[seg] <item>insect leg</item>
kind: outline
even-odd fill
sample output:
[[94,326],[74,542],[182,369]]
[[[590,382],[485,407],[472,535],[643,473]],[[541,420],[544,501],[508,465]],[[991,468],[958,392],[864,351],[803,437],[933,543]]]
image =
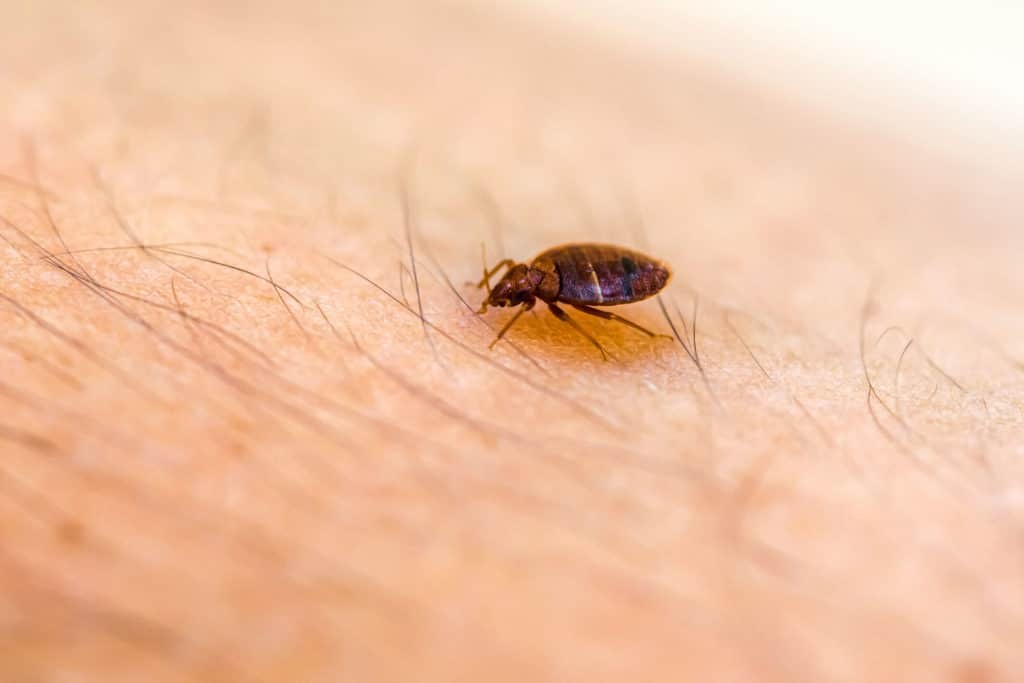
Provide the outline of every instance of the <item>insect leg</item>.
[[599,350],[606,361],[611,357],[605,350],[596,338],[595,338],[587,332],[563,310],[554,303],[548,302],[549,310],[560,320],[567,323],[588,340]]
[[588,306],[580,304],[570,304],[575,308],[585,313],[609,320],[613,320],[622,323],[651,337],[660,337],[670,339],[674,339],[668,335],[658,334],[653,332],[636,323],[633,322],[615,313],[601,310]]
[[489,346],[489,348],[493,348],[498,342],[518,319],[524,313],[532,307],[532,305],[525,305],[519,309],[513,317],[503,326]]
[[476,285],[478,289],[486,286],[489,294],[490,292],[490,288],[489,281],[491,277],[504,267],[515,265],[515,261],[511,259],[503,259],[489,271],[485,267],[483,279]]

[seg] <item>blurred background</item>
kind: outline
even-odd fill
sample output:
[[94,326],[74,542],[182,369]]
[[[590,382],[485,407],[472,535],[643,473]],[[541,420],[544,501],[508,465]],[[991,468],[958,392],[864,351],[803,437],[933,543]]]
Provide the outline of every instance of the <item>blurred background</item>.
[[1024,144],[1024,78],[1021,73],[1024,56],[1024,4],[1009,2],[956,2],[807,0],[694,2],[687,0],[640,0],[628,3],[611,0],[526,0],[516,4],[564,23],[631,44],[638,50],[657,51],[712,66],[740,82],[848,118],[890,126],[922,143],[965,153],[965,145],[986,156],[1007,159],[1004,147]]

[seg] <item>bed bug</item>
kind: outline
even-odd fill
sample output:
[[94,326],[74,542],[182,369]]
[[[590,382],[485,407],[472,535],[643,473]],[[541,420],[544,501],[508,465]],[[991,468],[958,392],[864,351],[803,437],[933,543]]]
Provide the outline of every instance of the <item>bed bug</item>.
[[[617,314],[595,308],[637,302],[655,295],[665,287],[671,276],[671,270],[660,261],[634,250],[616,245],[589,243],[561,245],[544,251],[527,264],[505,259],[489,270],[485,269],[478,287],[486,287],[488,294],[478,313],[483,313],[489,306],[523,306],[502,328],[490,346],[497,343],[525,311],[532,310],[538,299],[546,303],[552,313],[596,346],[607,361],[608,355],[599,342],[574,321],[558,304],[566,304],[586,314],[622,323],[651,337],[661,336]],[[492,290],[489,279],[507,266],[507,271]]]

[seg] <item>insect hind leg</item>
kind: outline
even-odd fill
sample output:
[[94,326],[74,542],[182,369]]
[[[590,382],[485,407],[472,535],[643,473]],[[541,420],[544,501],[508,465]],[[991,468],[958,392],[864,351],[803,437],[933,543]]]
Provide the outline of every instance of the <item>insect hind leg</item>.
[[604,360],[615,359],[604,348],[599,341],[585,330],[563,310],[554,303],[549,302],[548,305],[550,311],[560,320],[569,324],[575,330],[593,344],[601,353]]
[[655,333],[638,324],[631,321],[615,313],[601,310],[582,304],[570,304],[575,308],[580,311],[603,319],[616,321],[643,333],[652,338],[657,338],[674,339],[667,335]]

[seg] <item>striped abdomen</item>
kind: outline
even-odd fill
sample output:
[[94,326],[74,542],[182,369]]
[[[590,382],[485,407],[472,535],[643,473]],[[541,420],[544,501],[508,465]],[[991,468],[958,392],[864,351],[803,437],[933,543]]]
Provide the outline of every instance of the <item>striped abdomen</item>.
[[597,244],[573,244],[552,248],[542,253],[533,261],[535,267],[544,260],[553,263],[559,277],[560,287],[557,299],[563,302],[597,306],[623,304],[645,299],[659,292],[669,280],[671,273],[665,265],[646,255],[620,246]]

